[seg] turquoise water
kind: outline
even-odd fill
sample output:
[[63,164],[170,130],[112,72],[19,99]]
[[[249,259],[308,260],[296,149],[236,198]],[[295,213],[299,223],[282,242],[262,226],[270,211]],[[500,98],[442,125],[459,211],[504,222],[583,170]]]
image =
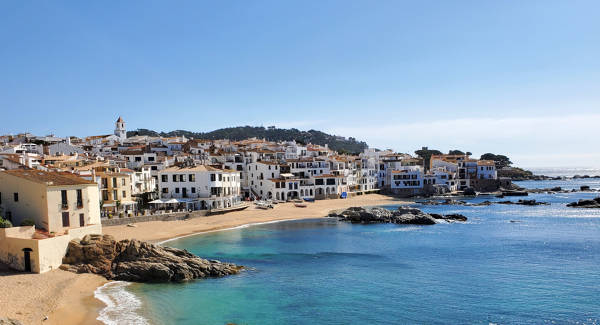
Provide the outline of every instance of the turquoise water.
[[[331,219],[295,221],[260,225],[185,238],[169,242],[169,246],[185,248],[201,256],[245,265],[250,269],[237,276],[195,281],[183,284],[134,284],[126,289],[140,298],[143,306],[138,310],[149,323],[160,324],[490,324],[596,324],[600,322],[600,211],[580,210],[565,207],[566,203],[582,198],[596,197],[595,193],[569,193],[554,195],[541,194],[529,196],[553,205],[532,207],[496,205],[477,207],[443,206],[417,206],[428,212],[461,213],[469,217],[469,222],[429,226],[351,225]],[[490,197],[480,197],[471,201],[496,200]]]

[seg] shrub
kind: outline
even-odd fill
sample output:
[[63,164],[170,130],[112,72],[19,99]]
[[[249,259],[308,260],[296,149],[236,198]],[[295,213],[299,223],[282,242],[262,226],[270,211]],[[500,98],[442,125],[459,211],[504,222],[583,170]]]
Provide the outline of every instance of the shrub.
[[0,218],[0,228],[10,228],[12,227],[12,223],[8,220],[2,219],[4,218]]
[[21,222],[20,226],[35,226],[35,221],[34,221],[31,219],[26,219]]

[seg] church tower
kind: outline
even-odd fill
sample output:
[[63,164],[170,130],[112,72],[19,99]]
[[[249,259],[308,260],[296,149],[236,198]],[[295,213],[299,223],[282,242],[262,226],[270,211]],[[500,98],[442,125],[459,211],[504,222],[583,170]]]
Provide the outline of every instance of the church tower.
[[119,137],[121,141],[125,140],[127,137],[126,132],[125,123],[121,117],[119,117],[115,124],[115,129],[114,134],[118,137]]

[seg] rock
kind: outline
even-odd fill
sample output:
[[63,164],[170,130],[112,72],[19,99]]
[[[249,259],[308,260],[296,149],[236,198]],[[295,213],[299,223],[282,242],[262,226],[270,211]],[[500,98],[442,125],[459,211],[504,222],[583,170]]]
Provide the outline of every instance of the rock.
[[567,204],[567,207],[584,208],[600,208],[600,196],[596,198],[591,200],[579,200],[578,202],[574,202]]
[[435,214],[431,214],[432,217],[436,219],[439,219],[449,221],[451,222],[458,221],[464,222],[467,221],[467,217],[463,216],[465,215],[457,214],[451,214],[443,215]]
[[530,200],[519,200],[515,202],[511,201],[501,201],[496,203],[501,204],[506,204],[531,206],[544,205],[549,205],[549,203],[545,202],[539,202],[534,199]]
[[580,186],[580,191],[590,191],[590,186],[584,185],[585,186]]
[[463,195],[468,196],[474,196],[476,195],[476,191],[472,188],[467,188],[463,191]]
[[22,325],[24,324],[19,321],[14,319],[8,318],[0,318],[0,325]]
[[239,273],[243,267],[233,264],[207,260],[196,256],[184,250],[160,246],[136,240],[123,240],[118,242],[110,235],[87,235],[79,242],[74,240],[70,242],[61,269],[78,273],[92,273],[101,275],[110,280],[119,280],[137,282],[180,282],[197,278],[212,277],[219,277]]
[[340,220],[355,223],[367,224],[376,223],[414,224],[421,225],[431,225],[437,223],[431,215],[424,213],[420,210],[415,208],[399,207],[398,210],[394,211],[382,208],[372,208],[366,209],[358,207],[352,207],[344,211],[337,215]]

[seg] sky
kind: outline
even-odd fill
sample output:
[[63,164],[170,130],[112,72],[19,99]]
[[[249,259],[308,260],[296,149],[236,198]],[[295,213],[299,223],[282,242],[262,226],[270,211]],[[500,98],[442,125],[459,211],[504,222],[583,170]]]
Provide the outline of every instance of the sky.
[[479,155],[488,152],[508,155],[515,164],[527,167],[577,166],[600,167],[600,151],[597,144],[600,119],[600,1],[588,1],[426,1],[329,1],[260,1],[131,1],[1,1],[0,11],[0,134],[30,132],[40,135],[81,136],[112,133],[117,116],[122,116],[130,129],[210,131],[222,127],[250,125],[320,130],[365,141],[372,147],[410,153],[424,146],[441,150],[459,149]]

